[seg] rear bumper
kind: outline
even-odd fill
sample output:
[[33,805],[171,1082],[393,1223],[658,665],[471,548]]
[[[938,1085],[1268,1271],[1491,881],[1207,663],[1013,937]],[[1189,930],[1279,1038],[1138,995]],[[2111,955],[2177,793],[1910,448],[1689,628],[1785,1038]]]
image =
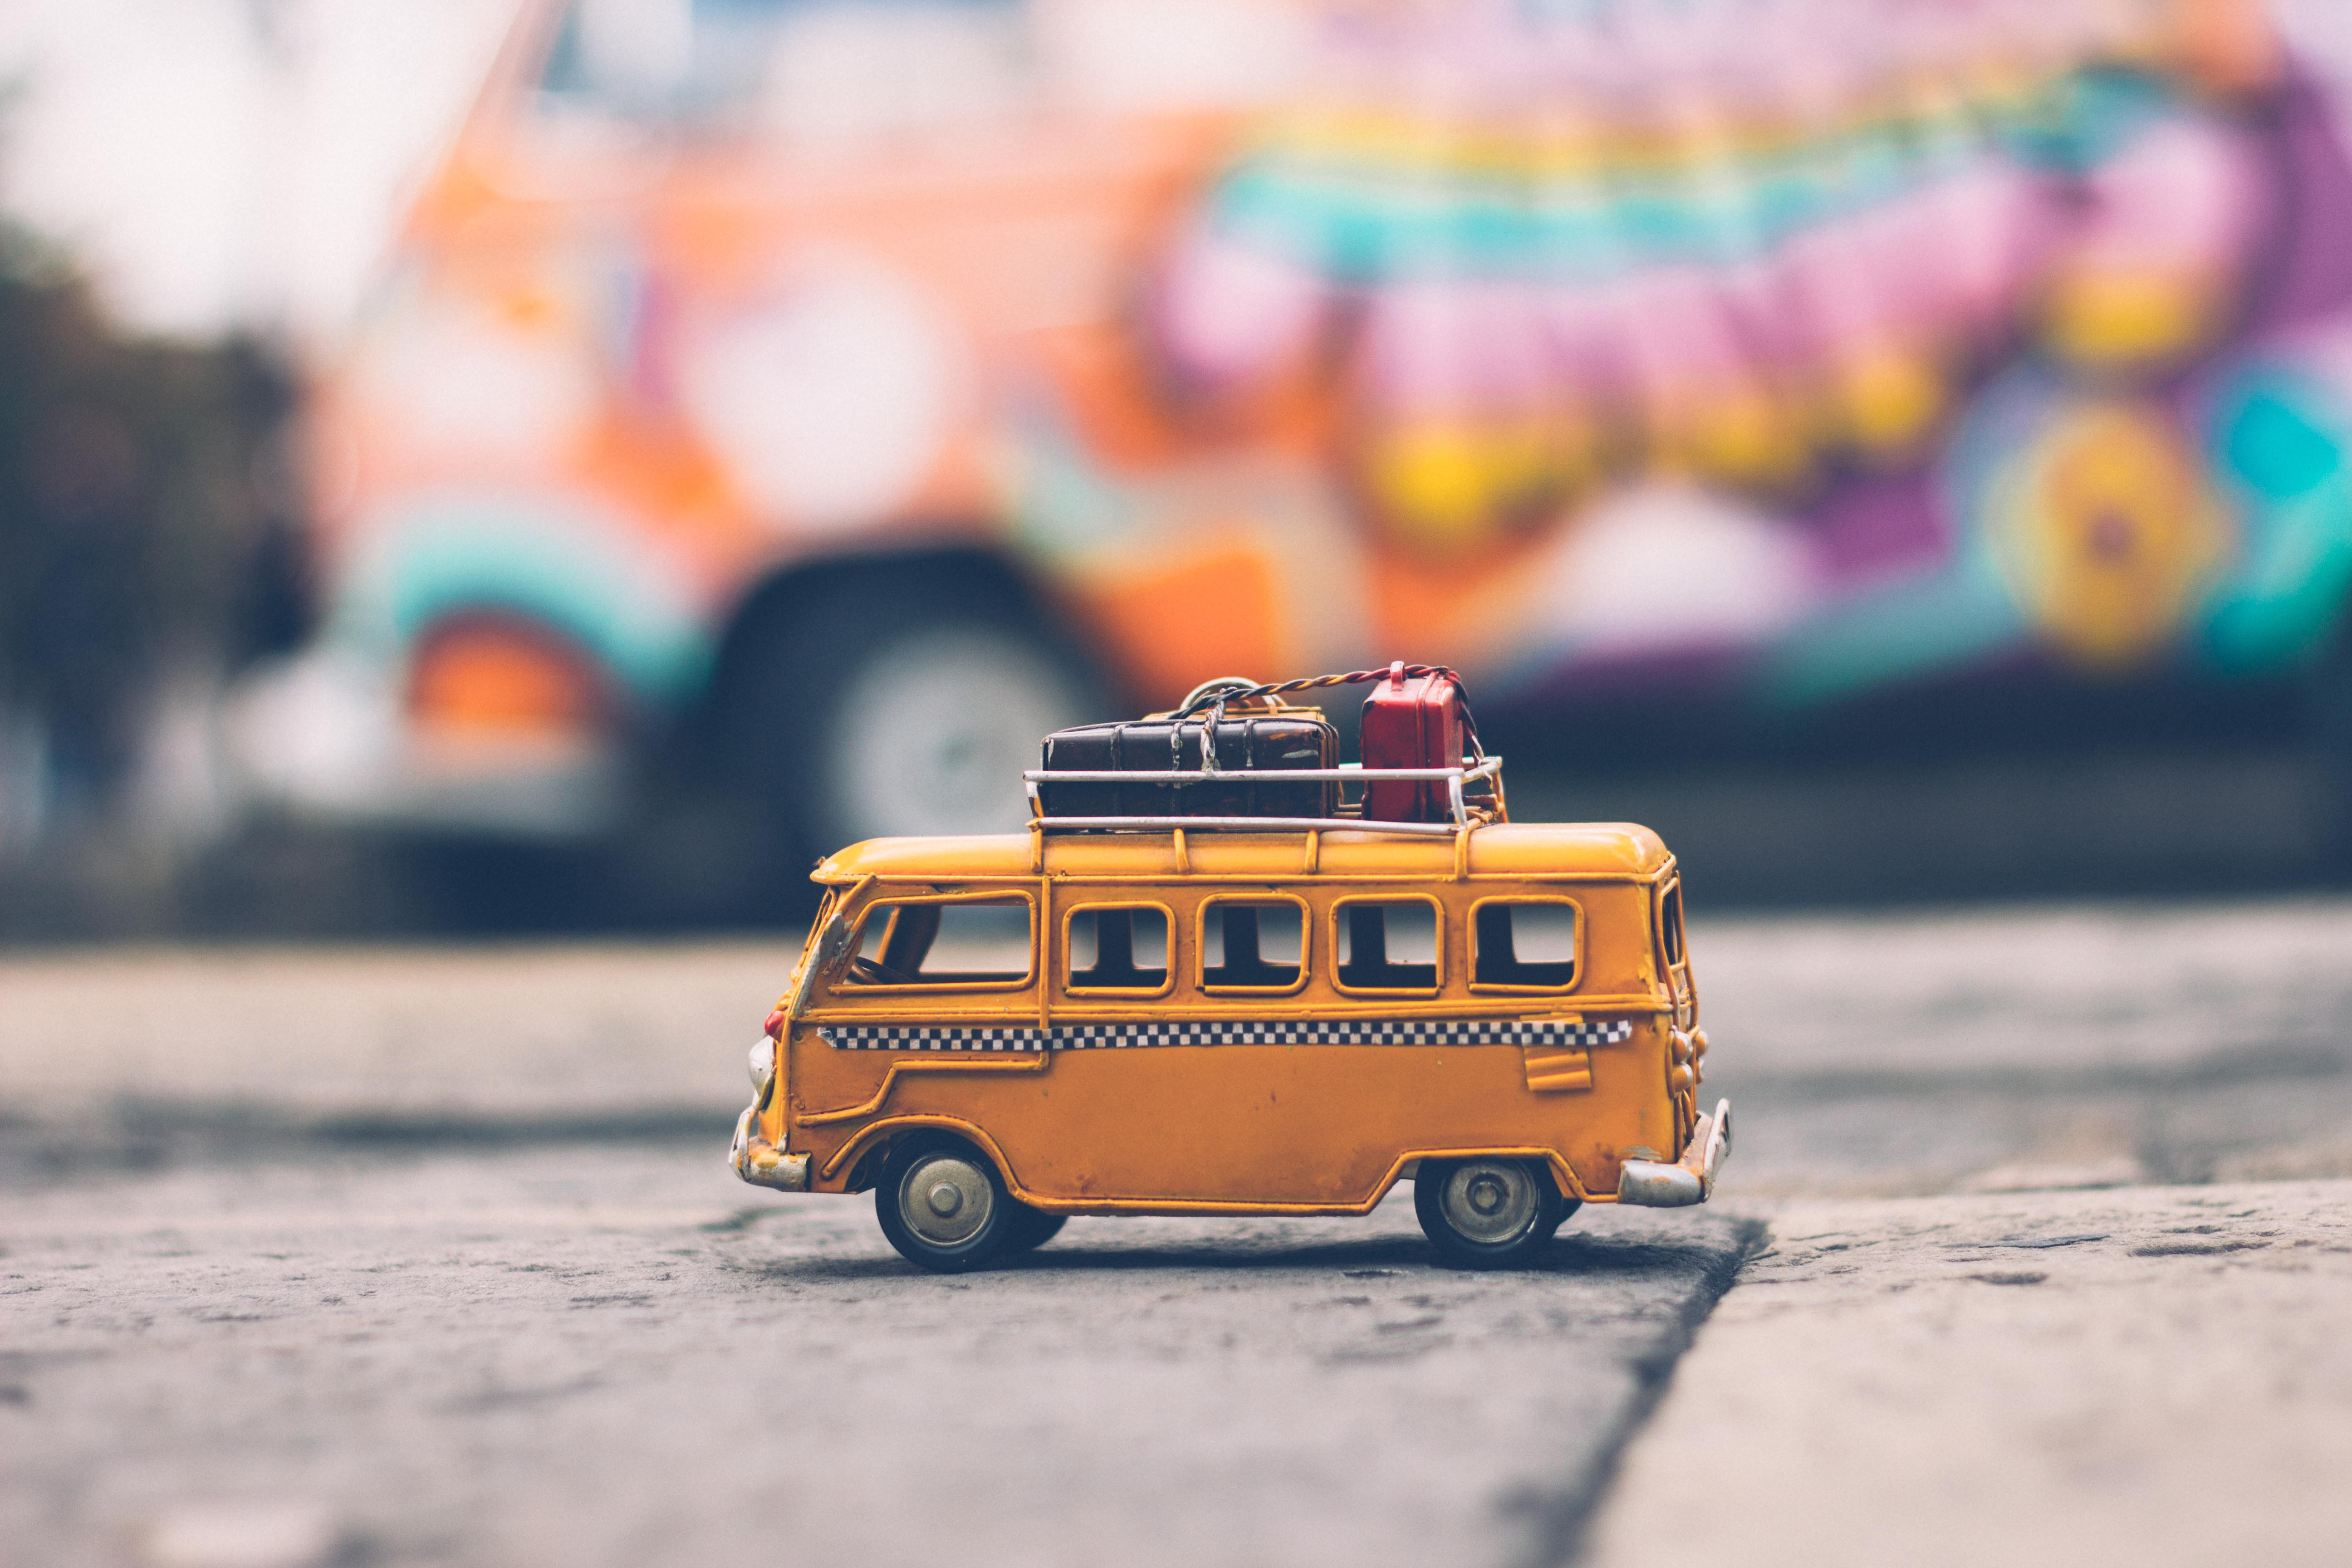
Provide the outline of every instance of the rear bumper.
[[1681,1159],[1672,1163],[1628,1159],[1622,1168],[1617,1196],[1620,1204],[1663,1207],[1685,1206],[1705,1202],[1710,1195],[1718,1170],[1731,1151],[1731,1110],[1728,1100],[1721,1100],[1712,1114],[1700,1116]]
[[757,1106],[746,1110],[740,1118],[730,1150],[730,1165],[744,1183],[788,1192],[804,1192],[809,1189],[810,1156],[805,1153],[786,1153],[756,1135],[753,1130]]

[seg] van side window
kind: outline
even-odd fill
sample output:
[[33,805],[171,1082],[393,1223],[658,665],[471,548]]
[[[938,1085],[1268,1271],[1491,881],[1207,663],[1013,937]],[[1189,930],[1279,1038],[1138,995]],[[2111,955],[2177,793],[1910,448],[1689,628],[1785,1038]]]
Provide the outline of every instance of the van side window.
[[1478,984],[1558,988],[1572,984],[1576,978],[1576,908],[1564,901],[1493,900],[1477,904],[1474,920],[1475,954],[1473,983]]
[[1210,900],[1202,908],[1202,984],[1207,988],[1286,989],[1302,983],[1307,908],[1302,900],[1288,899],[1218,899]]
[[1433,990],[1439,984],[1439,927],[1437,905],[1424,899],[1353,899],[1338,901],[1334,910],[1336,979],[1348,989]]
[[1661,919],[1664,951],[1669,965],[1678,966],[1685,963],[1685,935],[1679,882],[1667,888],[1661,900]]
[[866,144],[908,131],[963,125],[1012,111],[1029,85],[1024,9],[1013,0],[856,0],[845,4],[812,4],[805,0],[574,0],[561,26],[539,85],[541,112],[581,113],[665,130],[750,129],[791,142]]
[[1078,908],[1068,920],[1065,982],[1068,989],[1121,989],[1157,991],[1167,984],[1171,952],[1170,922],[1166,911],[1155,907],[1109,906]]
[[1026,981],[1029,972],[1031,905],[1024,898],[948,902],[883,902],[869,906],[863,918],[857,948],[843,981],[851,987],[887,985],[1010,985]]

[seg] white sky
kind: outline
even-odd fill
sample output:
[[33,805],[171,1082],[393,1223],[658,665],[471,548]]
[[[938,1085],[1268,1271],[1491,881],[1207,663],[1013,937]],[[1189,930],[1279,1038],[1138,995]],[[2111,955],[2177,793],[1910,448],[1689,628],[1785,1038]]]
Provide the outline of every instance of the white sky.
[[310,334],[340,324],[374,267],[415,174],[467,104],[506,29],[517,0],[0,0],[0,209],[65,246],[81,260],[110,305],[135,327],[192,337],[242,324]]

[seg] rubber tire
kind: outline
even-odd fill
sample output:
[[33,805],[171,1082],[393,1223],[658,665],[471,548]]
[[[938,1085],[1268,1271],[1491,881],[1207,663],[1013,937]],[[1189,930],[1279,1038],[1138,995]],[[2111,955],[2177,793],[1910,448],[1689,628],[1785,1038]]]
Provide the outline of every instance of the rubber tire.
[[[715,695],[723,768],[743,799],[758,803],[768,825],[765,835],[799,878],[811,861],[869,834],[930,834],[1016,829],[1024,816],[1019,770],[1032,765],[1045,730],[1111,716],[1115,711],[1086,660],[1038,610],[1005,587],[981,578],[957,580],[929,567],[898,574],[859,574],[825,584],[753,639]],[[858,724],[857,696],[871,671],[900,668],[915,648],[969,647],[995,647],[1011,665],[1025,665],[1044,682],[1009,703],[1002,731],[985,731],[993,755],[975,783],[1002,805],[1002,821],[854,821],[832,756],[847,727]],[[1010,715],[1034,709],[1025,721]]]
[[1547,1249],[1556,1231],[1580,1204],[1561,1194],[1549,1167],[1537,1162],[1504,1162],[1520,1166],[1535,1184],[1538,1203],[1529,1223],[1517,1237],[1501,1243],[1481,1242],[1464,1236],[1448,1222],[1443,1211],[1442,1192],[1446,1179],[1462,1162],[1423,1162],[1413,1179],[1415,1212],[1425,1236],[1445,1263],[1462,1268],[1491,1269],[1524,1267],[1537,1260]]
[[[948,1134],[910,1137],[893,1149],[885,1162],[876,1189],[877,1218],[887,1239],[902,1257],[929,1271],[958,1274],[982,1267],[1002,1256],[1019,1231],[1018,1205],[1008,1194],[992,1161],[966,1141]],[[968,1162],[983,1173],[993,1196],[988,1219],[975,1234],[951,1247],[942,1247],[923,1237],[907,1226],[899,1209],[900,1194],[910,1171],[922,1160],[945,1152]]]
[[[2352,630],[2342,633],[2313,675],[2306,697],[2306,737],[2316,794],[2315,826],[2322,868],[2340,885],[2352,882]],[[2347,607],[2347,617],[2352,620],[2352,607]]]
[[1068,1216],[1045,1213],[1014,1201],[1008,1226],[1008,1237],[999,1257],[1011,1257],[1033,1251],[1053,1238],[1066,1225]]

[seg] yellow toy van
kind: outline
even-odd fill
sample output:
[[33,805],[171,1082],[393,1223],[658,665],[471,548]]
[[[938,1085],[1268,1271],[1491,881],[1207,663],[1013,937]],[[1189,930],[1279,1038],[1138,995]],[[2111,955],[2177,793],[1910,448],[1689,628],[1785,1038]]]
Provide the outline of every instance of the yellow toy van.
[[[880,1226],[899,1253],[926,1268],[961,1271],[1042,1244],[1072,1215],[1363,1215],[1405,1177],[1428,1238],[1454,1265],[1496,1268],[1528,1260],[1584,1202],[1677,1206],[1706,1201],[1731,1141],[1728,1100],[1703,1115],[1696,1098],[1706,1048],[1685,942],[1677,863],[1655,834],[1636,825],[1508,822],[1496,757],[1445,767],[1259,771],[1257,781],[1338,784],[1331,817],[1034,816],[1025,834],[870,839],[827,858],[813,874],[825,895],[796,970],[750,1062],[757,1096],[737,1124],[730,1162],[745,1182],[793,1193],[876,1193]],[[1359,816],[1367,787],[1395,781],[1442,788],[1443,821],[1385,821]],[[1173,787],[1231,779],[1204,746],[1201,768],[1153,775]],[[1030,795],[1108,775],[1031,771]]]

